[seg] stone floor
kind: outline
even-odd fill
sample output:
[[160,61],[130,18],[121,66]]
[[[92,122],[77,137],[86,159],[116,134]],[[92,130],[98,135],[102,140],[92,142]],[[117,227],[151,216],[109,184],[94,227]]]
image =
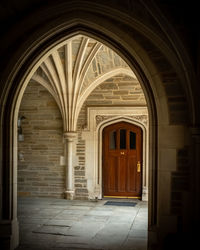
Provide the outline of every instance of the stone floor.
[[72,201],[60,199],[46,198],[18,198],[18,214],[20,229],[20,244],[17,250],[61,250],[68,249],[72,250],[89,249],[107,250],[111,249],[136,250],[146,250],[147,240],[147,203],[142,201],[136,200],[137,204],[135,207],[103,205],[108,200],[100,200],[96,202],[92,201],[80,201],[76,200]]

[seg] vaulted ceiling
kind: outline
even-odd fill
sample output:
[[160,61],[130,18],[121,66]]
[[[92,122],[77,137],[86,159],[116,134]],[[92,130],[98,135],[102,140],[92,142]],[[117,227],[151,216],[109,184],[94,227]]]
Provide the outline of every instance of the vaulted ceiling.
[[[91,38],[82,35],[78,35],[51,49],[43,59],[40,65],[32,77],[33,80],[43,85],[54,97],[60,109],[63,119],[64,131],[75,131],[79,113],[83,104],[89,95],[101,84],[107,81],[114,76],[121,75],[128,76],[137,87],[135,90],[137,95],[139,91],[142,96],[140,99],[144,100],[143,92],[135,75],[124,60],[111,49],[99,42]],[[125,97],[120,97],[123,103],[125,101]],[[130,102],[130,97],[133,93],[128,97]],[[134,85],[133,87],[132,91],[134,91]],[[123,88],[121,83],[121,88]]]

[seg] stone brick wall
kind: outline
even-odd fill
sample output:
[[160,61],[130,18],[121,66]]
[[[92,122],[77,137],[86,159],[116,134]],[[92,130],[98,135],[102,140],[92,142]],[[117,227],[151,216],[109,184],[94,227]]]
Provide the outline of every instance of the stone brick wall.
[[[101,104],[102,105],[123,105],[127,106],[131,105],[146,105],[146,103],[144,95],[141,87],[138,81],[132,77],[121,74],[112,77],[105,81],[101,84],[91,93],[87,99],[87,105]],[[96,100],[98,102],[93,102]]]
[[87,72],[86,77],[85,75],[83,86],[81,90],[81,93],[96,79],[100,76],[107,72],[108,72],[113,69],[120,68],[129,68],[125,61],[117,54],[112,50],[109,47],[102,45],[100,49],[96,55],[93,59],[91,64],[88,69]]
[[119,74],[105,81],[96,88],[92,92],[88,97],[84,103],[79,115],[77,126],[78,133],[77,154],[79,161],[78,166],[75,167],[74,175],[75,179],[75,194],[77,199],[88,199],[87,180],[85,177],[85,168],[88,166],[85,166],[85,142],[82,138],[82,131],[87,125],[87,106],[118,106],[122,107],[129,106],[146,106],[145,98],[141,87],[138,81],[132,77],[127,76],[122,74]]
[[60,156],[63,155],[63,148],[62,133],[63,135],[62,118],[59,109],[53,98],[44,87],[32,81],[31,80],[26,89],[20,107],[19,116],[25,116],[25,118],[22,122],[22,129],[24,137],[24,141],[18,141],[18,196],[40,196],[59,197],[63,197],[65,176],[64,166],[60,166]]
[[[65,166],[60,166],[60,156],[63,155],[63,146],[62,135],[63,131],[61,115],[56,103],[53,98],[46,89],[32,80],[28,85],[24,94],[20,108],[19,116],[23,115],[27,118],[22,121],[22,128],[24,136],[24,141],[18,143],[19,152],[18,171],[18,194],[21,196],[46,196],[63,197],[63,193],[65,189]],[[74,168],[75,199],[88,199],[87,180],[85,177],[86,166],[85,165],[85,157],[86,143],[82,138],[82,129],[86,126],[87,116],[87,106],[131,106],[138,105],[145,106],[146,104],[143,92],[137,80],[131,77],[120,74],[107,80],[94,90],[89,96],[85,102],[79,116],[78,124],[77,128],[78,132],[78,138],[76,148],[76,154],[78,157],[78,163]]]
[[177,150],[177,171],[172,172],[171,177],[171,213],[180,216],[183,214],[184,199],[184,195],[189,192],[190,188],[190,172],[189,153],[189,149],[190,148],[186,147],[185,148]]
[[78,157],[78,166],[75,167],[74,172],[74,177],[75,195],[75,199],[88,199],[87,180],[85,177],[85,140],[82,139],[81,133],[79,130],[78,135],[78,139],[76,149],[76,153]]
[[121,74],[119,74],[105,81],[96,88],[92,92],[88,97],[84,103],[79,115],[78,124],[79,127],[84,127],[86,126],[87,118],[87,107],[90,106],[142,106],[146,106],[146,102],[144,94],[142,89],[137,79]]

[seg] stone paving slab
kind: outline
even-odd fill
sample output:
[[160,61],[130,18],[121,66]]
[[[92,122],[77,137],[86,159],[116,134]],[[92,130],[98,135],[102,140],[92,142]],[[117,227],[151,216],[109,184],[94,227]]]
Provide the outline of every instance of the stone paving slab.
[[126,242],[123,244],[122,249],[131,250],[147,250],[147,239],[145,238],[129,238],[131,237],[127,238]]
[[55,219],[51,219],[43,223],[43,225],[47,225],[58,226],[71,226],[76,222],[73,220],[69,220],[59,219],[61,220]]
[[96,222],[107,222],[109,220],[110,216],[100,215],[89,215],[87,214],[82,217],[82,222],[87,223],[89,219],[90,220]]
[[147,202],[137,201],[136,207],[130,207],[104,206],[105,200],[101,200],[97,202],[89,201],[71,201],[53,198],[20,198],[18,201],[18,216],[20,228],[20,245],[16,250],[68,250],[66,249],[75,250],[87,249],[104,250],[132,250],[146,250],[147,240]]

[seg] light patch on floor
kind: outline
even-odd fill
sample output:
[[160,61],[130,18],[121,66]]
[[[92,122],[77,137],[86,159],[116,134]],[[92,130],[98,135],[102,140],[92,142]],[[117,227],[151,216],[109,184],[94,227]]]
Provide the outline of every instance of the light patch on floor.
[[120,249],[127,250],[147,250],[147,202],[136,200],[137,205],[133,207],[123,206],[103,206],[107,200],[100,200],[96,202],[92,201],[80,201],[76,200],[72,201],[52,198],[18,198],[18,216],[20,228],[20,244],[17,250],[64,250],[68,249],[73,250],[81,249],[116,250]]

